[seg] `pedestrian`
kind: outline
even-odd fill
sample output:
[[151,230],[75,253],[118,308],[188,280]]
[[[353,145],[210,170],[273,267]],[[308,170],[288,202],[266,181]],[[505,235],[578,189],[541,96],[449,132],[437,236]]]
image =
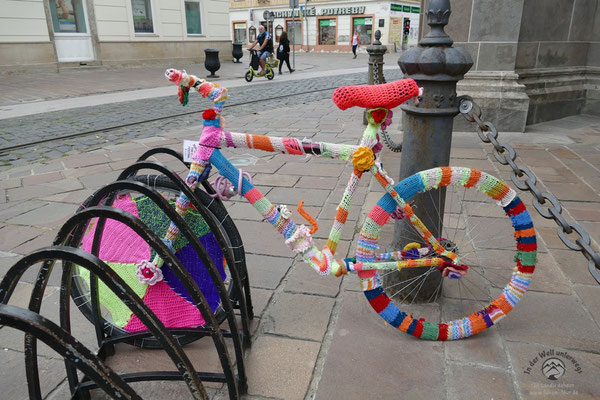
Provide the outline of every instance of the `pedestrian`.
[[354,55],[354,57],[352,58],[356,59],[357,57],[357,49],[360,42],[358,33],[355,29],[352,38],[351,43],[352,47],[352,51]]
[[291,68],[289,59],[290,49],[288,36],[285,30],[280,36],[279,45],[277,51],[277,59],[280,60],[279,67],[279,74],[282,75],[282,70],[283,62],[286,62],[290,73],[293,73],[295,70]]
[[253,49],[258,43],[259,47],[257,54],[259,58],[259,63],[261,70],[258,75],[261,76],[266,74],[266,59],[272,54],[273,50],[273,41],[271,36],[265,29],[263,25],[259,25],[259,34],[256,41],[253,42],[249,49]]

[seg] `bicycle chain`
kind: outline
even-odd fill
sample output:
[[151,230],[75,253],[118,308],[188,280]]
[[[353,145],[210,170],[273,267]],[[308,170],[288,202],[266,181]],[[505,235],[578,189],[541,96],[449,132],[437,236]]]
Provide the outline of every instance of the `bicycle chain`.
[[[497,140],[498,132],[493,123],[481,120],[481,109],[470,96],[462,96],[458,98],[460,112],[467,121],[477,124],[477,134],[483,142],[492,144],[494,157],[501,165],[509,165],[512,169],[511,181],[522,191],[529,191],[533,196],[533,206],[541,216],[547,219],[553,219],[558,226],[557,230],[558,236],[569,249],[581,252],[589,262],[588,267],[590,273],[600,285],[600,255],[592,249],[590,236],[580,225],[568,222],[562,214],[562,205],[556,197],[548,192],[543,192],[538,188],[536,175],[527,166],[520,166],[515,163],[517,153],[510,145],[501,143]],[[574,244],[567,235],[574,233],[579,235]],[[551,206],[542,207],[548,201]]]

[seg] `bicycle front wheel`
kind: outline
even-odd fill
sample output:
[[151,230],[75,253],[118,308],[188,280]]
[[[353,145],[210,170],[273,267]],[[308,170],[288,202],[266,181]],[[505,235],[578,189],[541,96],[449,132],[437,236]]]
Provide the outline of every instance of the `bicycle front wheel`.
[[[450,273],[451,279],[440,279],[426,296],[422,295],[426,280],[441,273],[436,267],[410,267],[399,271],[392,266],[399,260],[441,257],[423,242],[414,244],[418,231],[407,217],[399,219],[394,228],[389,222],[398,204],[390,194],[385,194],[370,212],[362,228],[357,246],[356,263],[375,263],[376,269],[363,269],[359,274],[363,291],[374,310],[388,323],[398,329],[421,339],[436,340],[453,340],[468,337],[492,326],[507,315],[517,304],[529,286],[535,266],[537,246],[535,232],[530,215],[516,193],[500,180],[478,170],[456,167],[442,167],[419,172],[395,185],[396,192],[409,204],[418,196],[428,196],[431,204],[441,205],[442,210],[414,210],[429,229],[436,227],[440,234],[437,240],[447,249],[457,254],[460,262],[468,267],[466,274]],[[394,234],[396,243],[403,243],[407,246],[399,251],[376,253],[381,241],[389,240]],[[412,230],[412,235],[397,236]]]

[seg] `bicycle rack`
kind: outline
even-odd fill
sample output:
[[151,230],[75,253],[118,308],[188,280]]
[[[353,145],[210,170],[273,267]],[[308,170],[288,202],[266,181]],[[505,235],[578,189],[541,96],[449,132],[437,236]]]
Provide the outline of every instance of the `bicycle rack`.
[[[37,359],[37,340],[41,340],[64,357],[67,380],[73,398],[89,398],[91,389],[101,389],[113,397],[140,399],[127,382],[161,380],[184,380],[195,398],[208,398],[202,381],[226,383],[230,399],[236,399],[248,389],[242,350],[250,344],[249,319],[253,318],[249,281],[246,271],[243,247],[231,249],[217,223],[200,200],[201,189],[191,190],[178,175],[163,164],[145,160],[150,156],[161,153],[170,155],[185,163],[180,153],[164,148],[157,148],[144,153],[137,162],[124,170],[116,181],[101,188],[88,198],[80,210],[61,227],[52,246],[35,251],[24,257],[9,270],[0,284],[0,323],[25,332],[25,359],[29,394],[32,399],[41,398],[41,393]],[[202,328],[167,328],[120,276],[98,257],[106,219],[117,221],[129,227],[163,259],[189,294],[206,323]],[[124,190],[140,193],[153,202],[168,219],[172,221],[192,247],[206,268],[217,291],[229,329],[221,329],[204,295],[187,270],[154,232],[138,218],[118,208],[112,206],[118,193]],[[200,241],[189,226],[162,195],[151,186],[135,180],[135,174],[142,169],[156,171],[186,195],[209,227],[222,251],[229,268],[232,287],[237,300],[233,303],[215,265]],[[115,355],[115,344],[120,343],[133,344],[137,340],[148,338],[155,340],[174,362],[179,371],[157,371],[134,373],[117,373],[103,363],[107,357]],[[70,299],[74,265],[88,269],[91,307],[88,316],[93,326],[99,349],[96,356],[71,335]],[[147,331],[131,333],[115,332],[104,324],[100,306],[98,281],[104,283],[133,313],[147,327]],[[181,334],[190,342],[209,335],[217,352],[223,373],[197,372],[182,347]],[[44,292],[54,265],[57,260],[62,261],[62,269],[59,308],[60,327],[39,314]],[[27,269],[43,261],[32,294],[28,310],[7,304],[20,278]],[[98,218],[89,253],[79,248],[89,222]],[[236,374],[225,343],[225,337],[232,340],[235,354]],[[234,308],[239,309],[242,328],[238,328]],[[202,181],[203,186],[209,194],[214,192],[209,183]],[[77,374],[78,369],[85,375],[81,380]]]

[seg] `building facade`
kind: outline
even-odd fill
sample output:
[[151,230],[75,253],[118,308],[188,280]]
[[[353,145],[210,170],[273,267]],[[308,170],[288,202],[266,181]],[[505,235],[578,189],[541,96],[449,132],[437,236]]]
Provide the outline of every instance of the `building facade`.
[[199,62],[204,60],[204,48],[213,48],[231,52],[231,36],[229,28],[229,0],[0,0],[0,71],[30,69],[55,70],[62,65],[84,64],[124,64],[135,65],[170,60],[174,62]]
[[375,30],[380,30],[382,34],[381,42],[391,50],[402,47],[416,46],[418,41],[419,25],[420,1],[416,0],[403,1],[333,0],[300,0],[298,7],[290,8],[291,0],[230,0],[230,21],[233,41],[245,45],[252,43],[256,38],[259,24],[265,26],[277,42],[282,31],[287,31],[291,43],[295,44],[297,49],[313,51],[351,51],[350,41],[354,31],[358,32],[361,46],[372,44]]

